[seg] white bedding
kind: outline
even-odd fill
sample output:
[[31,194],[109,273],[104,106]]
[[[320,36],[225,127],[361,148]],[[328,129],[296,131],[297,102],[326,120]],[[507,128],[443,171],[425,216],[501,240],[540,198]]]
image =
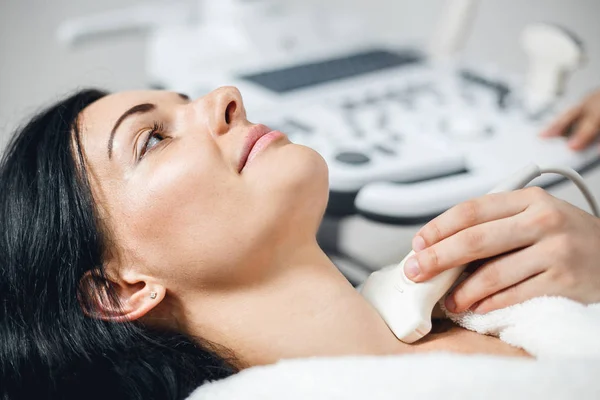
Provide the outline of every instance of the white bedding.
[[537,359],[512,358],[484,355],[462,355],[446,353],[432,353],[406,356],[313,358],[280,361],[274,365],[250,368],[224,380],[207,383],[191,394],[189,400],[254,399],[382,399],[425,399],[446,400],[461,399],[600,399],[600,304],[587,306],[562,298],[543,297],[481,316],[469,314],[449,315],[455,321],[471,330],[494,335],[511,344],[522,348],[535,355]]
[[321,400],[350,399],[397,400],[419,399],[426,400],[507,399],[589,399],[600,400],[600,362],[596,360],[550,360],[540,361],[484,356],[462,356],[442,353],[413,356],[363,357],[351,357],[287,360],[271,366],[251,368],[224,380],[204,385],[191,395],[190,399],[223,400],[237,399],[259,400],[282,399],[293,400],[302,399]]

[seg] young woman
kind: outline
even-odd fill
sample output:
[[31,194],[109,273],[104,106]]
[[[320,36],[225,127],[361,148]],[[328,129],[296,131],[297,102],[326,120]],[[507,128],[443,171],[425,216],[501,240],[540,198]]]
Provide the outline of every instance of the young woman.
[[110,94],[86,89],[43,111],[18,132],[6,150],[0,169],[0,399],[52,398],[69,399],[182,399],[206,380],[220,379],[249,366],[275,362],[281,358],[355,354],[396,354],[437,350],[528,356],[498,340],[453,327],[435,333],[413,346],[397,341],[377,313],[344,278],[319,247],[315,238],[328,198],[328,172],[324,160],[312,149],[291,143],[284,134],[247,121],[240,93],[234,88],[222,88],[194,101],[173,92],[145,91]]

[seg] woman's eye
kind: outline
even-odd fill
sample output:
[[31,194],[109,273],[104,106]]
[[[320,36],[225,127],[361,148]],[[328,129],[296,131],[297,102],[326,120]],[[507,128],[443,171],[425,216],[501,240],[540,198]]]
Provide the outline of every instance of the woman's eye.
[[148,139],[144,149],[144,153],[148,152],[148,151],[163,140],[163,136],[157,133],[151,133]]
[[161,142],[164,138],[163,134],[164,130],[163,129],[163,124],[155,123],[153,127],[148,134],[146,141],[141,150],[139,155],[138,160],[140,160],[151,150]]

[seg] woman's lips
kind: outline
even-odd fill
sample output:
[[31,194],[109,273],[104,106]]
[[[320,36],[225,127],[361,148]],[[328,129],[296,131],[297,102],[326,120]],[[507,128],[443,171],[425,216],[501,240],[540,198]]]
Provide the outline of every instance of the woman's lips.
[[248,134],[246,137],[246,142],[243,149],[239,165],[240,166],[239,170],[240,172],[265,148],[274,141],[286,135],[278,131],[273,131],[269,128],[263,125],[256,125],[250,129]]
[[245,165],[248,165],[257,155],[259,153],[272,142],[284,136],[284,134],[279,131],[272,131],[259,138],[259,139],[254,145],[248,156],[247,160]]

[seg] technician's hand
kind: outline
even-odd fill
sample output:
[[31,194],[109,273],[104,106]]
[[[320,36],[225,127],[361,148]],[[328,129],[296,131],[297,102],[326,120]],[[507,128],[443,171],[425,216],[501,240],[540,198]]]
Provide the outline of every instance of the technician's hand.
[[461,312],[471,308],[474,312],[483,313],[502,308],[542,295],[554,295],[566,297],[584,303],[600,302],[600,219],[570,204],[552,196],[540,188],[533,187],[516,191],[488,195],[457,205],[431,221],[418,232],[413,241],[413,249],[418,252],[413,258],[405,263],[405,274],[411,278],[411,267],[417,267],[413,280],[419,282],[429,279],[445,270],[479,260],[484,260],[478,268],[447,297],[446,306],[450,311]]
[[[600,134],[600,89],[589,95],[578,105],[570,109],[561,116],[543,132],[541,134],[542,137],[552,137],[566,135],[571,131],[568,143],[569,147],[575,150],[580,150],[585,148],[593,142]],[[573,126],[572,130],[569,128]]]

